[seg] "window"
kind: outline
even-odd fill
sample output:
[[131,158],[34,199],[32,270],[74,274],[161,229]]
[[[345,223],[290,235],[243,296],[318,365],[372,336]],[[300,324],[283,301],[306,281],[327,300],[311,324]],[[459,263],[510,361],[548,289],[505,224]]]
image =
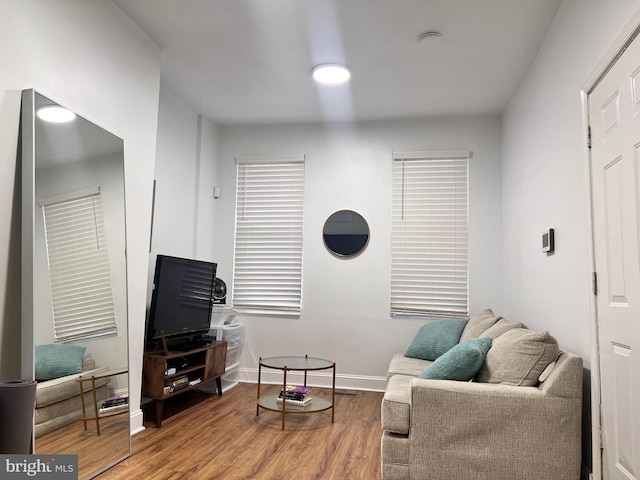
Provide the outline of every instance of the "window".
[[468,316],[468,251],[467,216],[468,166],[469,152],[465,151],[441,152],[398,152],[393,154],[392,246],[391,291],[391,315]]
[[237,182],[233,301],[234,308],[239,311],[285,313],[298,314],[301,308],[302,251],[304,184],[304,156],[252,156],[237,158]]
[[54,336],[56,343],[116,333],[117,329],[112,291],[110,269],[101,199],[99,187],[47,199],[40,202],[43,209],[54,327]]

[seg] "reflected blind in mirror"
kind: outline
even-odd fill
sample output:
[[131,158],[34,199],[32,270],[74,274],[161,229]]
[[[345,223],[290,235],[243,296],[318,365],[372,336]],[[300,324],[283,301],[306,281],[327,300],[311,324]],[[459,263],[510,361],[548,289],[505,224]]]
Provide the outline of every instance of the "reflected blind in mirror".
[[304,156],[296,155],[264,156],[241,157],[237,159],[236,221],[234,265],[233,300],[234,309],[255,312],[299,313],[301,308],[302,246],[304,187]]
[[114,333],[117,331],[112,291],[110,270],[100,189],[96,188],[42,200],[40,203],[43,209],[53,315],[55,342],[62,342]]
[[467,316],[468,312],[468,235],[467,226],[468,194],[468,168],[469,152],[465,151],[441,152],[397,152],[393,154],[392,246],[391,291],[391,315]]

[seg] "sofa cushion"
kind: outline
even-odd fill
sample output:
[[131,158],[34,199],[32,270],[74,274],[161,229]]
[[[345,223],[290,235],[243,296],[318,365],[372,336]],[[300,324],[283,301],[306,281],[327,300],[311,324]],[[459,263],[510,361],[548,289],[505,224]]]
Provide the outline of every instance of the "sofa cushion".
[[521,323],[517,323],[511,322],[501,317],[495,324],[483,332],[479,337],[490,337],[494,339],[498,337],[504,333],[512,329],[517,328],[527,328]]
[[[78,394],[46,406],[35,409],[34,416],[35,424],[43,423],[54,418],[66,415],[72,412],[82,413],[82,401],[78,390]],[[99,406],[103,400],[109,397],[109,385],[96,386],[96,398]],[[88,417],[93,415],[93,391],[84,392],[85,408]]]
[[[37,409],[35,411],[34,433],[36,438],[76,421],[82,417],[82,413],[80,396],[78,395],[65,401],[52,404],[46,407]],[[103,385],[96,388],[96,399],[99,404],[104,400],[110,396],[109,385]],[[84,394],[86,408],[93,413],[93,395],[90,391]],[[75,405],[73,409],[69,408],[70,405]]]
[[448,380],[467,381],[472,379],[480,369],[484,363],[487,353],[491,347],[493,340],[489,337],[482,337],[484,338],[470,339],[458,344],[437,359],[418,376],[423,379]]
[[476,338],[483,336],[483,332],[495,324],[501,317],[495,315],[491,309],[487,309],[471,316],[462,333],[460,339],[460,343],[471,338]]
[[410,450],[410,444],[406,435],[401,435],[386,431],[383,431],[381,445],[382,478],[399,479],[404,478],[409,479]]
[[425,360],[434,360],[458,344],[459,340],[467,322],[467,319],[447,319],[434,322],[428,323],[420,327],[412,343],[405,352],[405,356],[412,358],[417,358]]
[[[78,380],[80,373],[68,376],[56,378],[51,380],[37,383],[36,390],[36,408],[40,408],[52,404],[56,403],[80,394],[80,388]],[[85,371],[82,374],[83,378],[89,378],[92,376],[100,376],[109,373],[109,367],[101,367],[96,369]],[[96,380],[94,385],[99,386],[104,385],[109,383],[111,379],[107,376]],[[83,382],[83,390],[88,391],[91,387],[91,382]]]
[[44,381],[73,374],[82,373],[83,359],[86,347],[77,345],[59,344],[46,344],[35,346],[35,379],[38,381]]
[[395,375],[388,379],[382,403],[381,416],[381,421],[383,430],[399,434],[409,434],[411,411],[411,382],[416,377],[403,375]]
[[406,357],[401,353],[395,353],[391,360],[388,369],[388,378],[396,374],[413,376],[417,377],[426,367],[433,363],[432,361]]
[[477,380],[481,382],[494,383],[522,386],[532,386],[538,384],[538,379],[549,363],[556,359],[559,349],[557,341],[547,332],[538,333],[522,328],[509,330],[495,339],[483,365],[477,376]]

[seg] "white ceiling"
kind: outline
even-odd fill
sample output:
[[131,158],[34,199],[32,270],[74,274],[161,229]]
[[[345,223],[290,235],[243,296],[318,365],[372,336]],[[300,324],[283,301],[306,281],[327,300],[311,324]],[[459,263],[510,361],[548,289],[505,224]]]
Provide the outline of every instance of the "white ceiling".
[[[162,85],[197,112],[219,124],[246,124],[366,120],[466,114],[500,114],[526,74],[560,5],[560,0],[112,0],[143,29],[162,50]],[[319,87],[311,79],[311,67],[322,63],[345,63],[353,73],[347,86]],[[442,32],[442,41],[435,47],[418,42],[419,34],[431,30]]]

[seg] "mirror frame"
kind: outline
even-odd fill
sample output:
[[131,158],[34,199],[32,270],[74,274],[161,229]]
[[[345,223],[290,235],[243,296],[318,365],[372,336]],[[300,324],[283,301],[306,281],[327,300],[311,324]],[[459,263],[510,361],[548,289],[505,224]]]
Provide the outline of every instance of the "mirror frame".
[[[21,375],[23,379],[35,379],[35,299],[34,295],[35,277],[35,263],[37,203],[36,195],[36,109],[39,96],[54,103],[50,97],[42,94],[33,89],[22,90],[22,97],[18,157],[18,168],[21,169],[22,205],[21,217],[22,223],[22,244],[21,259],[22,263],[21,284],[21,307],[22,311],[21,330]],[[123,197],[122,225],[124,238],[123,242],[125,250],[123,288],[124,294],[122,310],[124,311],[123,331],[117,335],[124,335],[125,344],[123,349],[126,353],[125,366],[128,372],[129,357],[126,242],[126,201]],[[127,453],[119,458],[107,459],[105,464],[97,466],[95,471],[85,472],[88,476],[82,478],[93,478],[131,455],[131,420],[130,408],[127,412]],[[81,120],[90,124],[122,142],[124,157],[124,141],[83,116],[78,116]],[[37,453],[37,443],[35,437],[35,428],[32,430],[32,453]],[[124,162],[122,168],[122,190],[124,196],[125,191]],[[130,377],[127,372],[126,387],[129,392],[131,387]],[[77,453],[75,452],[56,452],[60,453]],[[94,422],[88,421],[90,425]]]
[[[331,254],[340,258],[352,258],[362,254],[367,247],[370,239],[370,228],[365,218],[356,211],[348,209],[344,209],[335,212],[330,215],[325,222],[323,228],[323,241],[326,248]],[[365,233],[358,231],[358,227],[362,227],[366,228],[366,239],[361,245],[353,243],[352,248],[339,248],[334,241],[330,241],[328,237],[346,237],[346,240],[354,241],[353,235],[364,235]],[[351,220],[350,222],[342,221],[338,221],[335,219],[346,216],[353,216],[357,221]],[[340,227],[347,226],[347,229],[341,228],[333,229],[333,232],[328,233],[332,226],[336,226]]]
[[21,378],[26,379],[34,379],[35,362],[34,355],[34,314],[33,291],[34,286],[33,255],[35,244],[34,236],[35,224],[35,90],[23,90],[22,95],[20,130],[20,149],[19,154],[21,158],[22,180],[22,215],[21,288],[21,311],[22,315],[21,328]]

